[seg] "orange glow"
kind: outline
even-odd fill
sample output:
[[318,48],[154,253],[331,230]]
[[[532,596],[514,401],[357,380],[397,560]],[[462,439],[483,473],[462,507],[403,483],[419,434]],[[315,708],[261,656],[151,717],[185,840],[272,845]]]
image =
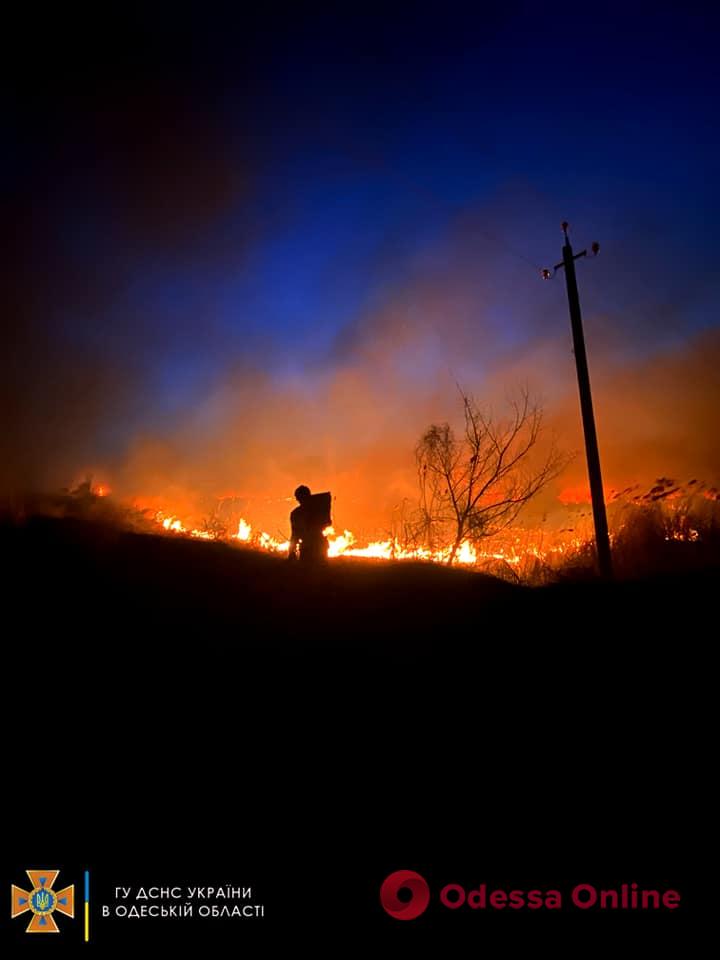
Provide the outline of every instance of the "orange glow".
[[564,505],[577,504],[589,504],[591,501],[590,491],[589,487],[583,484],[579,484],[572,487],[568,487],[562,490],[558,495],[557,499]]
[[[359,558],[371,561],[423,561],[483,571],[515,581],[542,582],[562,565],[592,563],[593,524],[591,511],[583,507],[589,503],[589,491],[584,484],[565,488],[558,498],[565,506],[543,514],[537,512],[524,523],[520,522],[487,539],[463,540],[454,552],[450,545],[434,547],[416,540],[401,539],[395,531],[409,529],[398,523],[384,538],[363,540],[350,529],[329,527],[324,529],[330,559]],[[672,478],[660,477],[649,487],[637,484],[606,493],[612,544],[618,544],[633,536],[638,522],[647,524],[666,541],[704,542],[717,514],[718,489],[695,480],[679,486]],[[286,557],[290,545],[280,528],[274,535],[235,511],[235,505],[223,500],[205,502],[206,519],[195,509],[182,510],[186,501],[185,491],[170,489],[165,497],[151,497],[132,501],[136,512],[139,508],[158,532],[173,536],[220,542]],[[109,484],[101,483],[92,490],[99,498],[110,494]],[[168,503],[178,502],[176,509],[168,509]]]
[[174,516],[166,516],[160,511],[155,514],[155,520],[166,532],[178,534],[184,534],[195,538],[207,540],[215,539],[211,533],[205,530],[194,528],[188,528],[182,523],[180,519]]
[[[566,527],[558,530],[514,528],[507,530],[506,535],[488,539],[484,550],[466,540],[461,543],[453,559],[453,565],[479,569],[490,567],[516,571],[512,577],[522,577],[521,571],[534,563],[554,567],[584,548],[593,535],[590,526],[580,531],[574,527]],[[433,550],[423,546],[405,547],[396,538],[359,545],[353,533],[347,529],[338,535],[331,526],[323,531],[328,543],[328,558],[360,558],[383,561],[423,561],[446,565],[450,562],[451,546]],[[222,539],[253,549],[276,554],[287,554],[290,541],[278,539],[266,532],[254,529],[244,518],[240,519],[237,532],[226,538],[219,538],[205,530],[186,526],[178,517],[157,512],[155,522],[167,533],[205,540]],[[675,530],[664,539],[696,541],[699,535],[695,529],[685,532]],[[621,521],[615,534],[611,535],[611,542],[624,527]]]
[[[591,492],[588,484],[578,484],[573,486],[565,488],[558,494],[557,498],[563,505],[579,505],[591,503]],[[605,486],[603,491],[604,499],[607,504],[617,496],[617,488]]]
[[[539,541],[530,540],[527,533],[518,534],[488,544],[488,550],[480,550],[467,540],[462,542],[456,552],[453,563],[460,566],[475,567],[494,561],[517,567],[526,558],[541,560],[562,554],[581,545],[581,538],[575,537],[559,542],[542,544],[542,535]],[[424,546],[405,547],[396,539],[371,542],[363,546],[358,544],[352,531],[346,530],[337,535],[333,527],[326,527],[323,533],[328,542],[328,558],[350,557],[380,560],[412,560],[446,564],[450,561],[451,547],[433,550]],[[289,540],[280,540],[263,531],[255,530],[248,521],[241,517],[236,532],[227,539],[251,548],[273,553],[288,553]],[[178,517],[157,511],[154,521],[167,533],[207,540],[217,539],[205,530],[186,526]]]

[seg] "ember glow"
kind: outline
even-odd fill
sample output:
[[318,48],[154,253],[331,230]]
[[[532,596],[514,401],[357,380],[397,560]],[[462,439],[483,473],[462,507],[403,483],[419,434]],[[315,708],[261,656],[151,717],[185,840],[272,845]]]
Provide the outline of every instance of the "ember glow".
[[[454,38],[443,48],[436,15],[406,17],[383,12],[380,32],[370,18],[348,30],[325,17],[307,21],[307,38],[285,44],[273,19],[265,42],[210,18],[172,18],[182,42],[168,44],[166,19],[142,17],[118,43],[118,58],[101,56],[66,22],[35,65],[49,70],[39,104],[21,82],[11,132],[20,137],[7,230],[13,239],[6,291],[7,339],[3,341],[0,507],[24,512],[23,499],[64,489],[79,468],[97,475],[96,497],[162,512],[161,532],[275,549],[288,535],[286,498],[298,483],[333,491],[342,509],[329,540],[332,556],[443,559],[443,552],[407,540],[393,511],[417,494],[413,450],[428,425],[456,421],[458,384],[492,406],[524,382],[542,397],[548,429],[567,453],[581,452],[562,478],[568,511],[559,523],[529,519],[497,543],[461,542],[458,564],[522,566],[524,559],[565,553],[588,536],[575,522],[585,504],[586,470],[564,283],[539,281],[538,268],[558,262],[562,241],[558,220],[567,215],[577,247],[599,240],[603,254],[578,263],[604,478],[616,484],[670,474],[718,481],[720,466],[716,431],[720,345],[711,254],[718,139],[706,136],[716,58],[711,30],[695,32],[689,18],[667,18],[649,36],[646,15],[623,12],[617,23],[603,15],[579,48],[576,24],[486,23],[445,21]],[[553,91],[567,74],[589,71],[605,79],[590,109],[578,112],[575,101],[556,102],[537,130],[527,84]],[[215,499],[232,490],[238,509],[206,527]],[[505,76],[502,98],[477,98],[498,70]],[[67,69],[98,96],[79,97]],[[558,490],[552,489],[538,512],[556,510]],[[581,177],[566,176],[569,143]],[[682,69],[667,72],[668,57],[685,56]],[[619,50],[610,76],[605,68],[609,49]],[[629,270],[629,251],[642,251],[641,261]],[[373,48],[377,69],[367,71],[367,50]],[[139,63],[134,46],[154,52]],[[639,71],[636,50],[650,50]]]
[[[468,541],[463,541],[453,560],[454,565],[469,567],[481,567],[486,563],[496,561],[516,567],[529,558],[544,560],[553,555],[561,555],[569,549],[578,549],[582,541],[576,537],[543,546],[543,532],[538,532],[532,542],[526,534],[515,531],[501,542],[495,537],[493,548],[481,550]],[[323,532],[328,542],[328,558],[350,557],[388,561],[422,561],[444,564],[449,562],[451,547],[433,550],[428,547],[403,545],[397,538],[371,542],[361,546],[352,531],[346,529],[337,534],[333,527],[327,527]],[[218,540],[241,545],[269,553],[287,554],[290,541],[277,539],[265,531],[257,530],[244,518],[240,519],[235,533],[228,536],[218,535],[206,529],[186,526],[178,517],[157,512],[153,520],[164,532],[204,540]]]
[[[464,539],[451,564],[527,583],[540,582],[568,564],[592,562],[592,515],[581,489],[569,495],[566,489],[558,496],[559,509],[552,517],[535,515],[506,529],[503,533],[476,543]],[[684,485],[662,476],[648,488],[634,485],[618,490],[607,490],[612,544],[621,548],[629,537],[647,538],[649,532],[658,540],[680,544],[702,545],[712,538],[720,517],[720,494],[716,488],[693,481]],[[151,512],[153,527],[164,534],[225,543],[281,556],[288,554],[289,541],[281,535],[273,535],[242,516],[227,525],[219,521],[223,501],[219,501],[218,514],[199,525],[184,521],[178,514],[162,511]],[[328,542],[328,558],[356,558],[374,561],[420,561],[446,565],[450,563],[451,547],[432,548],[426,544],[401,540],[397,535],[364,541],[348,528],[337,530],[330,525],[323,532]]]
[[156,522],[168,533],[183,534],[199,539],[210,540],[215,539],[210,532],[201,529],[185,527],[179,518],[172,516],[164,516],[160,511],[155,518]]

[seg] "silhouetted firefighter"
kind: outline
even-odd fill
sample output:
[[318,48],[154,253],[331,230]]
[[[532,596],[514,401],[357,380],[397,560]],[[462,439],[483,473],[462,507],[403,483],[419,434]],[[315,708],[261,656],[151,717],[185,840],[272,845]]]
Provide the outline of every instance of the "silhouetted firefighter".
[[289,549],[289,559],[295,559],[299,548],[300,560],[306,562],[321,562],[327,559],[328,545],[322,531],[331,524],[331,494],[327,492],[313,495],[307,486],[301,485],[296,489],[294,494],[300,505],[291,512],[291,539]]

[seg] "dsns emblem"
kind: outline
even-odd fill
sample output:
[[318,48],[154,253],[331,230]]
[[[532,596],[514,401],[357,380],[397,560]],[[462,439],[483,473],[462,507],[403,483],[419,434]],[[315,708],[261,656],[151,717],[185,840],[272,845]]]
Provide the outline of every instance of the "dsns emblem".
[[12,904],[11,917],[13,918],[30,911],[33,915],[25,932],[32,933],[56,933],[60,932],[53,915],[55,912],[74,918],[74,884],[57,891],[53,889],[59,870],[26,870],[32,889],[28,891],[12,884]]

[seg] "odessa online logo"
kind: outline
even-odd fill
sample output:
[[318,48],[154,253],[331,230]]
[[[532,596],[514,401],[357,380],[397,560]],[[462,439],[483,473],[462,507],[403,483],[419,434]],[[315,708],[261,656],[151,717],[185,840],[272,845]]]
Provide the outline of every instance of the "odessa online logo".
[[400,920],[412,920],[421,915],[427,908],[430,897],[429,886],[423,877],[414,871],[406,870],[400,870],[389,875],[382,884],[380,892],[381,905],[390,916]]
[[26,870],[32,889],[28,891],[12,884],[12,919],[31,910],[33,915],[26,929],[26,933],[56,933],[61,932],[53,916],[55,912],[74,918],[74,884],[57,891],[53,888],[60,870]]

